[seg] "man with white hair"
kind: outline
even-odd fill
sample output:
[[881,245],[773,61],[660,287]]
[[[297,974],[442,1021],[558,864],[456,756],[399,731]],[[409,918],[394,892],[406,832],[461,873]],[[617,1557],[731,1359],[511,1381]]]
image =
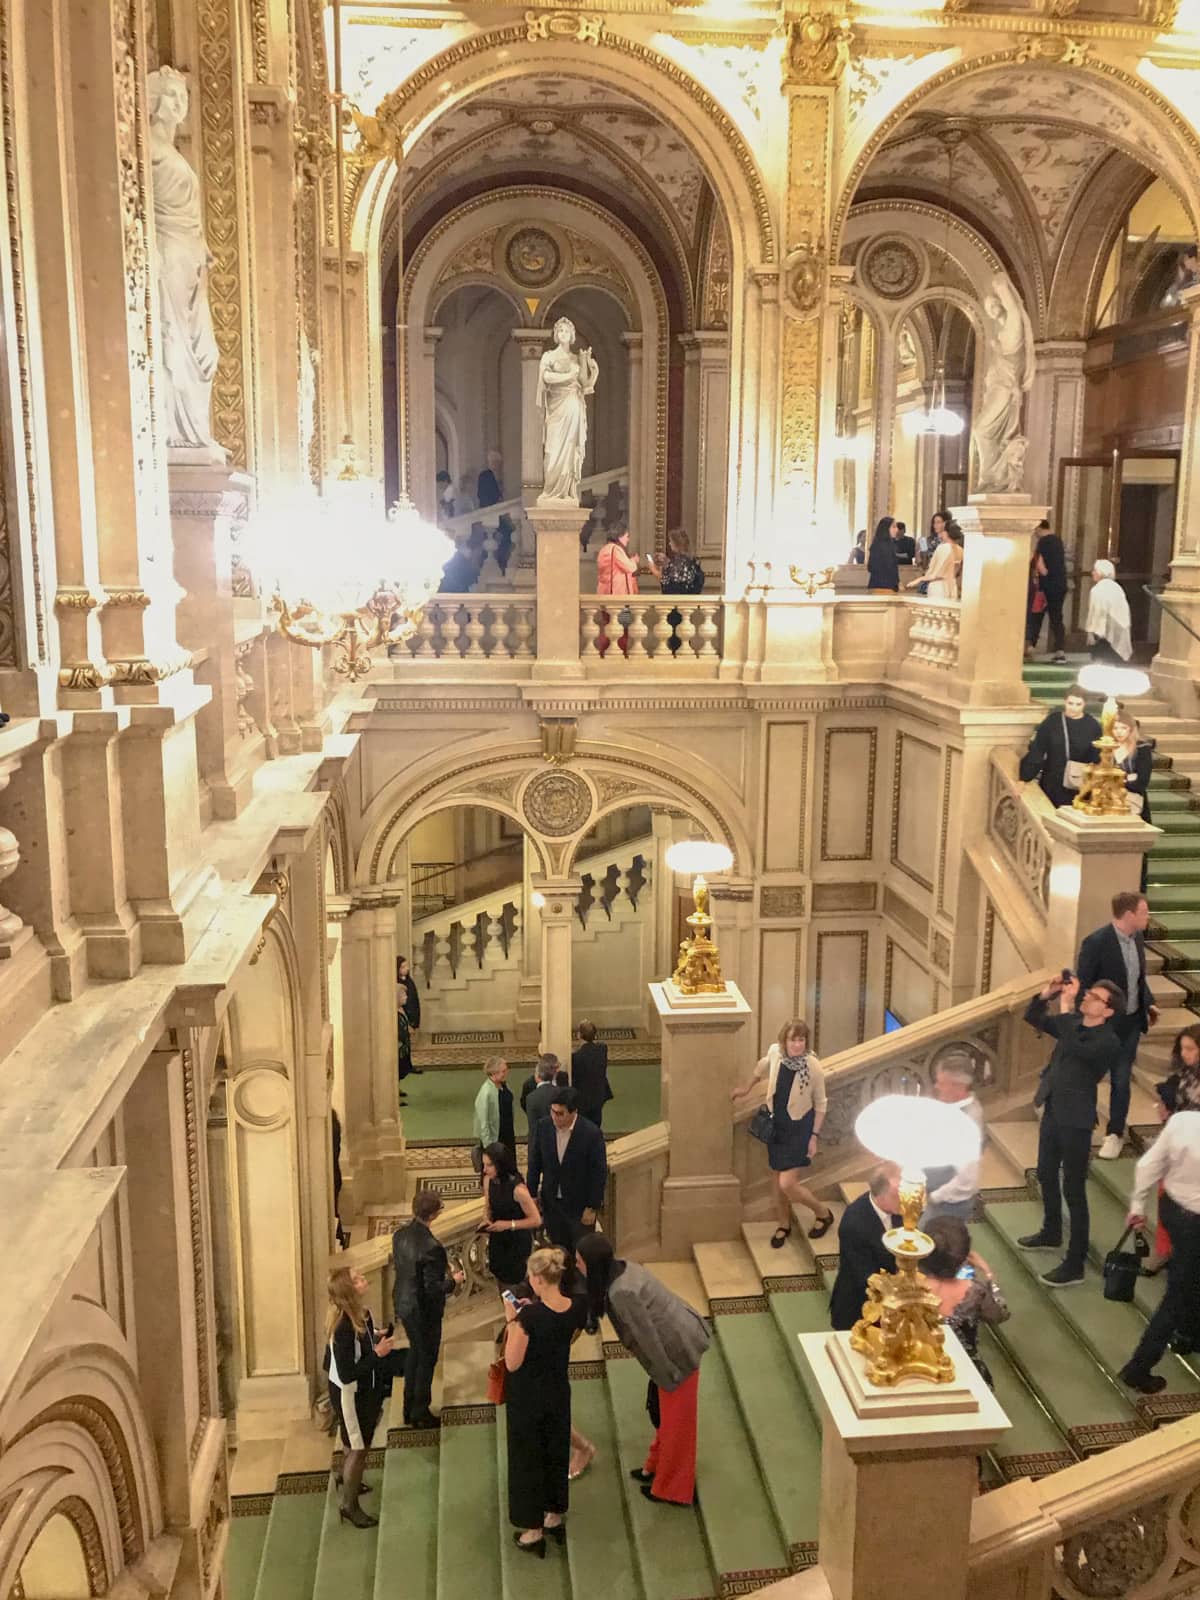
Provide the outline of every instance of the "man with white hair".
[[[969,1223],[975,1218],[980,1186],[980,1158],[976,1157],[960,1168],[949,1167],[929,1169],[926,1174],[927,1203],[920,1224],[923,1229],[935,1217],[948,1215]],[[974,1093],[976,1074],[974,1059],[964,1051],[952,1051],[936,1062],[934,1069],[934,1097],[943,1103],[954,1105],[979,1128],[981,1147],[984,1136],[984,1121],[982,1108]]]

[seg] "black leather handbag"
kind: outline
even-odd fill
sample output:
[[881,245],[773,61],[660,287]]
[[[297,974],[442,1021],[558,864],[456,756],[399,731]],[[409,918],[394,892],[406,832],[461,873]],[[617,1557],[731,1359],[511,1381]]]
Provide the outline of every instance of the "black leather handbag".
[[765,1144],[769,1144],[773,1138],[774,1126],[772,1111],[766,1106],[762,1105],[755,1112],[749,1124],[748,1131],[751,1137]]
[[[1112,1301],[1129,1302],[1133,1300],[1142,1260],[1149,1255],[1149,1243],[1141,1232],[1128,1226],[1114,1249],[1110,1250],[1105,1257],[1103,1267],[1103,1298]],[[1124,1246],[1131,1233],[1136,1233],[1134,1250],[1126,1250]]]

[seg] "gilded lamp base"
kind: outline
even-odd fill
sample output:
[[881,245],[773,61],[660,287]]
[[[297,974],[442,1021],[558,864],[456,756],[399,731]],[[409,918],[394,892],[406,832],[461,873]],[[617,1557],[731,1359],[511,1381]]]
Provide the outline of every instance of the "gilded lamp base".
[[692,937],[683,941],[679,949],[679,959],[671,980],[682,995],[714,994],[724,993],[727,987],[721,973],[719,951],[709,935],[713,920],[708,912],[708,887],[703,875],[697,874],[693,882],[694,910],[685,921],[693,931]]
[[1100,755],[1100,762],[1088,766],[1078,794],[1073,799],[1073,807],[1090,816],[1126,817],[1130,815],[1126,772],[1114,763],[1113,752],[1116,747],[1111,731],[1119,710],[1116,700],[1110,696],[1106,701],[1101,714],[1102,736],[1095,743]]
[[925,1183],[901,1183],[900,1198],[903,1225],[884,1234],[884,1244],[897,1260],[897,1270],[892,1273],[876,1272],[868,1281],[868,1295],[862,1315],[851,1334],[850,1347],[867,1359],[866,1379],[877,1387],[891,1387],[910,1377],[942,1384],[954,1381],[954,1363],[945,1351],[939,1301],[926,1286],[918,1266],[934,1249],[933,1241],[916,1226],[925,1201]]

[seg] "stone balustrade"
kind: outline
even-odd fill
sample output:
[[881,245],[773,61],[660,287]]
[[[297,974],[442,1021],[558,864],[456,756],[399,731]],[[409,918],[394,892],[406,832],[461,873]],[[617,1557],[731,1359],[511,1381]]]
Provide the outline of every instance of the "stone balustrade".
[[922,598],[910,601],[912,607],[907,660],[943,669],[956,668],[959,659],[960,601],[932,600]]
[[594,596],[580,598],[580,658],[586,667],[616,671],[635,670],[651,661],[657,666],[686,671],[711,667],[715,676],[721,657],[721,601],[692,596]]
[[458,595],[441,593],[427,605],[414,636],[391,649],[391,659],[398,663],[443,661],[473,663],[488,661],[532,664],[536,646],[536,600],[509,593],[482,592]]
[[1037,815],[1015,782],[1015,758],[1010,750],[994,751],[990,769],[987,826],[988,836],[1000,850],[1039,920],[1046,921],[1050,898],[1050,872],[1054,846]]

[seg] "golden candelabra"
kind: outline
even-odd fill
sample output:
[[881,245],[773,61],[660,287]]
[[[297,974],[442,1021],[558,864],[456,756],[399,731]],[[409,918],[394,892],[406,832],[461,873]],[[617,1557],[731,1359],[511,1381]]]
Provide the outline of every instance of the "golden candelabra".
[[681,942],[678,963],[673,975],[673,982],[681,993],[688,995],[724,993],[727,987],[721,973],[719,951],[709,935],[713,920],[708,911],[708,886],[704,875],[697,873],[693,882],[694,911],[685,920],[693,935]]
[[925,1202],[925,1181],[901,1178],[899,1193],[902,1226],[884,1234],[884,1245],[896,1259],[896,1271],[874,1273],[868,1281],[868,1297],[850,1339],[851,1347],[868,1359],[867,1379],[877,1387],[892,1387],[910,1376],[944,1384],[954,1379],[954,1364],[945,1351],[939,1299],[926,1287],[919,1264],[933,1252],[933,1240],[917,1227]]
[[833,581],[836,570],[835,566],[808,569],[797,565],[793,565],[788,568],[793,582],[804,591],[809,598],[813,598],[820,589],[829,587]]
[[1088,767],[1082,784],[1072,803],[1074,808],[1090,816],[1129,816],[1127,774],[1114,763],[1113,752],[1117,746],[1110,731],[1120,711],[1115,697],[1108,695],[1101,716],[1102,735],[1095,743],[1100,755],[1099,762]]
[[317,649],[330,645],[339,647],[333,670],[355,683],[369,673],[372,666],[371,651],[384,644],[398,644],[412,636],[425,606],[412,606],[393,589],[383,585],[359,609],[330,613],[307,601],[300,601],[291,607],[278,592],[272,602],[278,618],[278,630],[293,642]]

